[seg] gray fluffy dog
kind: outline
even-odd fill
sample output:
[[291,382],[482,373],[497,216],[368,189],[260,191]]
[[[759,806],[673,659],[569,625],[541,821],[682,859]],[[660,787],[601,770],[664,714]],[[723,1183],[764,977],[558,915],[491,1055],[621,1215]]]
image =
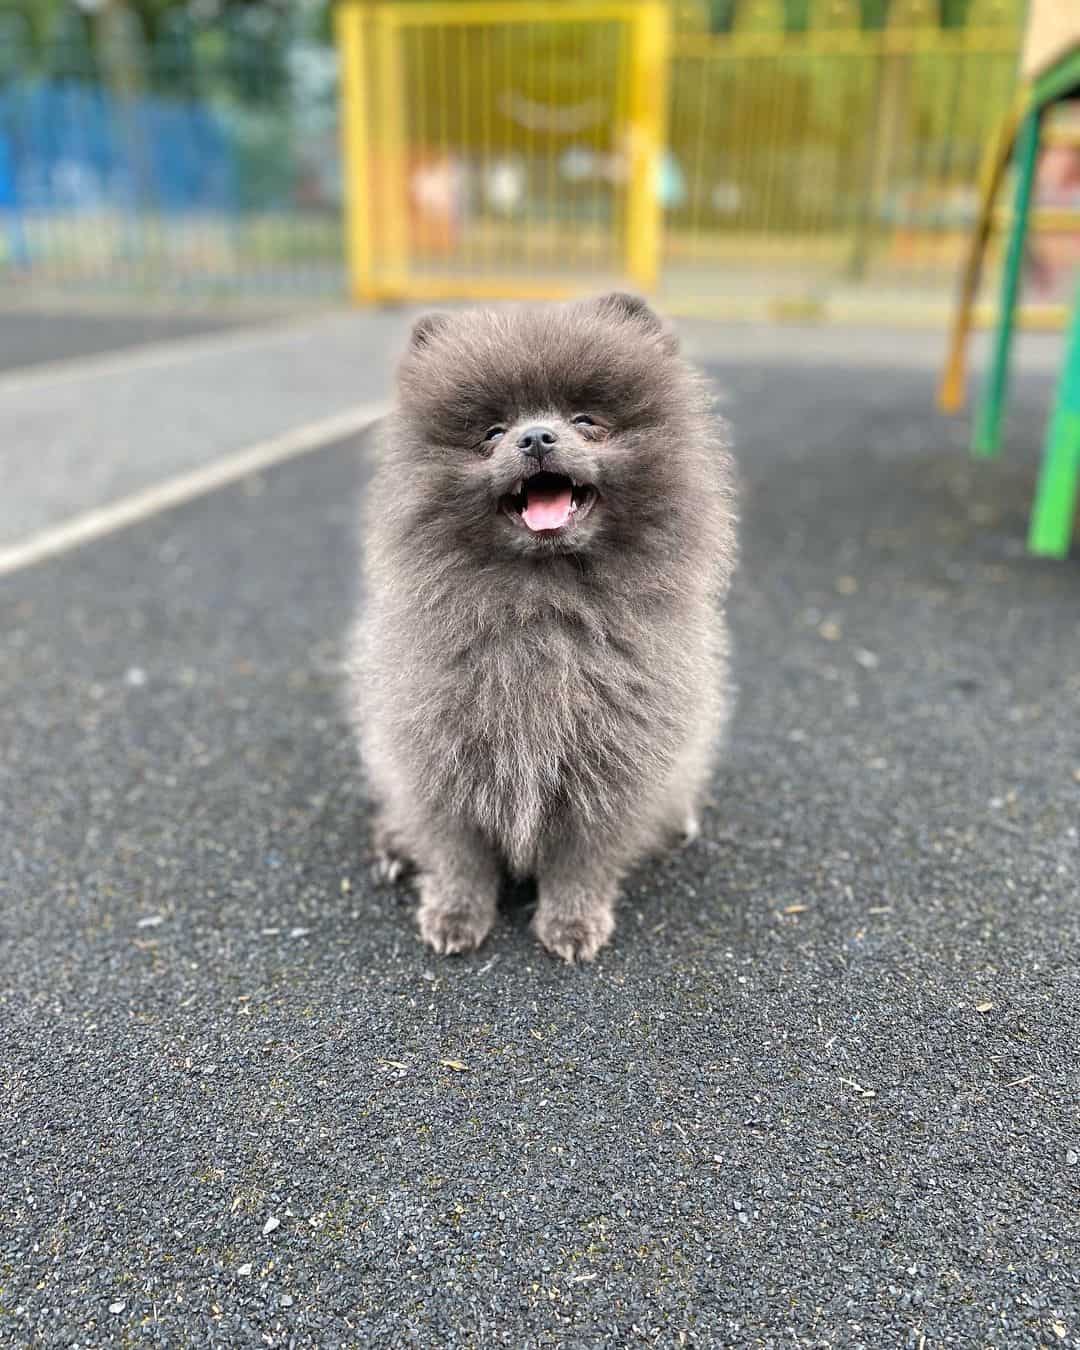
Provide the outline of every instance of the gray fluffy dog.
[[399,371],[400,405],[382,426],[367,518],[365,611],[353,637],[350,701],[377,810],[375,837],[382,875],[394,880],[416,866],[421,936],[440,953],[462,952],[481,944],[493,925],[501,876],[536,877],[539,899],[532,928],[546,948],[568,961],[591,960],[612,935],[619,882],[630,867],[665,841],[692,835],[729,705],[724,601],[736,553],[731,464],[702,381],[678,354],[675,338],[643,301],[616,293],[594,301],[517,311],[432,315],[417,322]]

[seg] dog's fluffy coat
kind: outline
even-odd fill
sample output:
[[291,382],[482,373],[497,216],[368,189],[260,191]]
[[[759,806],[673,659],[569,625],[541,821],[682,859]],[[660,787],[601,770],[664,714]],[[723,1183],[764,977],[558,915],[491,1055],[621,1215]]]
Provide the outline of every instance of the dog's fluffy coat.
[[[546,947],[568,960],[591,959],[613,933],[615,900],[622,875],[644,854],[680,832],[692,832],[729,702],[723,605],[736,552],[730,461],[702,381],[678,354],[672,334],[641,301],[617,294],[566,306],[428,317],[417,323],[399,372],[399,406],[380,429],[376,467],[367,505],[364,610],[352,643],[350,698],[376,809],[376,844],[386,876],[396,876],[408,862],[419,870],[421,935],[438,951],[455,953],[481,944],[494,920],[501,873],[537,878],[536,933]],[[522,428],[539,421],[559,438],[543,467],[596,487],[594,507],[562,533],[532,533],[501,506],[531,462],[517,445]]]

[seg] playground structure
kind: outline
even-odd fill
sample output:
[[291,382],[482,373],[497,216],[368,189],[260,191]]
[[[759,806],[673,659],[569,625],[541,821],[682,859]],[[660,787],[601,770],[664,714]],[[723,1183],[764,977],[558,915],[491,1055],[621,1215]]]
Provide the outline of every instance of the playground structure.
[[[1014,197],[989,368],[981,390],[973,424],[972,453],[983,458],[999,453],[1007,397],[1009,365],[1022,272],[1032,213],[1032,190],[1041,148],[1048,142],[1080,151],[1080,125],[1074,122],[1059,129],[1051,128],[1051,111],[1080,99],[1080,13],[1071,0],[1031,0],[1021,68],[1022,80],[1015,101],[994,142],[984,178],[982,198],[965,265],[938,399],[944,411],[955,412],[962,406],[965,394],[967,345],[972,326],[975,296],[987,249],[992,215],[1010,163],[1015,165]],[[1045,442],[1043,462],[1031,518],[1028,546],[1034,554],[1064,558],[1072,538],[1080,473],[1080,285],[1072,300],[1063,364]]]

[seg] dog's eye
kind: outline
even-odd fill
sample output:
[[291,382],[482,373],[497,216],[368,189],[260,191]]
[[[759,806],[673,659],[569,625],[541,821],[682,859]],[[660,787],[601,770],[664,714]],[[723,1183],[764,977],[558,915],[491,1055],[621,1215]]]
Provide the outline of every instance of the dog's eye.
[[497,424],[488,428],[483,437],[483,443],[489,443],[499,439],[506,433],[507,427]]
[[597,424],[593,418],[586,414],[580,414],[572,417],[572,424],[575,425],[589,427],[595,427]]

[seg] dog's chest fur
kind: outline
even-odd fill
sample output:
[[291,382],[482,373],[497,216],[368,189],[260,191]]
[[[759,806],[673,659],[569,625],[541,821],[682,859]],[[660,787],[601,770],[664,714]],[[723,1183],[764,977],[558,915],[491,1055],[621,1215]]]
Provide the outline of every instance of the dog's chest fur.
[[577,615],[539,610],[524,620],[509,616],[450,646],[433,644],[422,697],[409,711],[423,737],[410,738],[423,757],[425,779],[455,814],[471,820],[496,846],[516,873],[529,873],[546,847],[571,823],[590,832],[626,830],[625,810],[641,781],[662,782],[668,775],[682,735],[684,718],[677,679],[673,688],[670,651],[663,665],[657,658],[658,635],[633,624],[590,626]]

